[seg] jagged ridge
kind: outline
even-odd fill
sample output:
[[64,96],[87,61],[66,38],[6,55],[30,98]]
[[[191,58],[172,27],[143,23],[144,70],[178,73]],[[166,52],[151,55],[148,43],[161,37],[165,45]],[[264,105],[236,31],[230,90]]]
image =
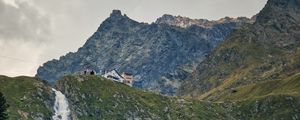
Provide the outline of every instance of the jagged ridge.
[[[184,78],[188,72],[186,68],[182,66],[186,64],[194,65],[191,63],[200,61],[216,46],[235,28],[242,26],[241,23],[233,23],[235,22],[214,25],[212,28],[204,28],[197,26],[193,26],[186,28],[182,28],[165,24],[152,24],[140,23],[130,19],[126,15],[122,15],[120,11],[114,10],[110,16],[102,23],[98,29],[76,53],[69,53],[58,60],[53,60],[46,63],[38,69],[36,77],[52,82],[68,74],[73,74],[82,70],[88,67],[97,71],[98,72],[107,70],[116,69],[121,72],[129,72],[135,75],[135,79],[134,86],[145,89],[149,89],[168,94],[174,94],[180,85],[182,79],[176,79],[177,77]],[[181,69],[177,71],[176,69]]]
[[178,16],[174,16],[167,14],[166,14],[161,17],[157,19],[155,23],[160,24],[166,24],[181,27],[186,28],[194,25],[199,26],[205,28],[210,28],[214,27],[214,26],[219,24],[234,23],[241,23],[239,24],[247,23],[251,23],[255,22],[256,18],[256,16],[254,16],[250,19],[245,17],[232,18],[228,17],[222,18],[218,20],[210,20],[212,21],[205,19],[191,19],[187,17]]

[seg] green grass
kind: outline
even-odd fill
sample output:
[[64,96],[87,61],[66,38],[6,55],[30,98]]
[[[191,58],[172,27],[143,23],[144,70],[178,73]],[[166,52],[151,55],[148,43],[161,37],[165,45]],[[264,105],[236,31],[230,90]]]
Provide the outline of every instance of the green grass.
[[[258,120],[281,119],[293,119],[300,115],[298,109],[300,105],[298,92],[300,89],[300,74],[295,74],[283,80],[265,82],[243,86],[237,89],[237,92],[233,94],[229,93],[222,95],[218,101],[204,101],[189,99],[185,99],[177,97],[168,97],[153,93],[144,91],[130,87],[121,83],[114,82],[97,76],[82,76],[78,75],[68,76],[57,82],[56,87],[64,93],[68,99],[72,112],[73,119],[86,120],[109,119],[132,119],[136,118],[145,119],[176,119],[181,120],[185,119],[192,120],[224,120],[233,119]],[[0,90],[5,96],[10,107],[8,113],[11,120],[19,119],[23,120],[28,119],[33,120],[39,117],[43,119],[50,119],[53,113],[52,109],[54,96],[50,88],[41,81],[30,77],[21,77],[11,78],[0,75]],[[44,103],[50,103],[49,105]]]
[[240,101],[233,104],[234,107],[233,107],[229,113],[230,114],[236,118],[247,120],[272,120],[276,119],[281,120],[286,120],[299,119],[299,111],[298,109],[300,105],[300,101],[299,97],[292,96],[288,95],[282,95],[279,94],[275,95],[270,95],[262,97],[250,99],[244,101]]
[[269,84],[269,87],[275,88],[269,92],[265,90],[268,86],[261,85],[261,88],[254,86],[257,92],[253,94],[253,90],[248,94],[238,90],[243,90],[248,91],[244,88],[238,89],[237,96],[227,95],[221,97],[225,99],[217,101],[205,101],[190,99],[186,99],[175,97],[167,97],[133,88],[120,83],[115,82],[96,76],[83,76],[77,75],[75,76],[68,76],[61,80],[59,80],[56,87],[65,93],[71,105],[71,109],[74,110],[73,114],[76,118],[84,120],[87,119],[91,120],[98,119],[123,119],[130,118],[153,119],[178,119],[201,120],[208,120],[212,119],[219,120],[237,119],[256,120],[266,120],[278,118],[287,119],[291,119],[297,115],[297,109],[300,105],[298,96],[289,94],[285,94],[282,90],[276,94],[270,94],[278,89],[274,84],[287,85],[282,87],[288,93],[295,91],[299,91],[299,83],[297,86],[299,75],[292,76],[283,82],[279,83]]
[[53,112],[51,108],[44,103],[47,102],[51,103],[51,90],[50,88],[45,86],[43,82],[34,78],[28,77],[19,77],[11,78],[4,76],[0,76],[0,90],[4,95],[9,105],[8,111],[9,119],[13,120],[20,119],[27,119],[31,120],[39,118],[48,119],[51,117]]
[[198,102],[185,100],[179,98],[162,96],[161,95],[149,92],[145,92],[141,90],[130,87],[121,83],[114,82],[100,77],[94,76],[68,76],[63,79],[58,81],[56,87],[64,92],[71,103],[72,109],[76,111],[76,117],[80,119],[118,119],[135,118],[148,119],[146,118],[155,119],[194,119],[223,118],[224,116],[214,114],[214,108],[208,111],[210,104],[203,103],[199,101]]
[[270,95],[282,95],[282,94],[300,97],[300,72],[285,79],[275,80],[271,81],[267,81],[259,83],[255,83],[243,86],[241,86],[235,89],[236,91],[237,92],[232,92],[232,90],[227,90],[225,94],[224,94],[220,97],[219,101],[229,100],[233,100],[238,101],[236,100],[250,99],[267,96]]

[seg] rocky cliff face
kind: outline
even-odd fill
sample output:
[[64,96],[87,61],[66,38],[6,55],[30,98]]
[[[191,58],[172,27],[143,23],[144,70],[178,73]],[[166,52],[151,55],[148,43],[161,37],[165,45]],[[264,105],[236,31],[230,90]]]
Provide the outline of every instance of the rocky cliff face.
[[229,22],[217,24],[209,28],[204,28],[200,26],[194,25],[184,28],[173,26],[166,24],[160,24],[156,23],[150,24],[140,23],[130,19],[126,15],[122,15],[120,11],[114,10],[109,17],[102,23],[98,29],[76,53],[69,53],[57,60],[52,60],[44,64],[38,70],[36,76],[47,81],[53,82],[65,75],[76,73],[88,68],[96,70],[100,74],[107,70],[116,69],[121,72],[131,72],[135,77],[134,87],[154,90],[168,94],[173,94],[180,85],[182,78],[185,78],[189,72],[194,68],[193,63],[201,61],[205,56],[208,53],[224,39],[234,29],[248,23],[248,21],[236,23],[237,22]]
[[[181,89],[182,95],[186,95],[203,99],[220,99],[223,94],[230,95],[237,94],[242,96],[241,93],[255,95],[263,93],[262,95],[267,95],[275,93],[265,92],[268,91],[276,91],[274,87],[269,86],[266,91],[263,92],[256,93],[255,91],[263,87],[256,84],[262,84],[266,86],[270,84],[269,81],[287,82],[289,77],[298,75],[300,68],[300,53],[299,49],[300,43],[299,39],[300,37],[300,0],[269,0],[264,9],[258,14],[256,22],[252,25],[243,28],[232,33],[220,46],[216,48],[208,58],[202,62],[193,73],[185,82]],[[252,92],[246,93],[237,91],[237,89],[242,90],[248,88],[247,85],[256,86],[259,88],[252,88]],[[299,85],[296,81],[294,85]]]

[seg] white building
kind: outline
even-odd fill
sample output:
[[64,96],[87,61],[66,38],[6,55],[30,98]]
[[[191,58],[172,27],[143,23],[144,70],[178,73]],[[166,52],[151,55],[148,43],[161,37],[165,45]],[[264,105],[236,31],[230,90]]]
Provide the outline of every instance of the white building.
[[126,84],[126,85],[131,86],[132,86],[133,82],[133,78],[134,78],[132,74],[128,73],[125,73],[125,71],[122,75],[117,72],[116,70],[111,70],[113,71],[105,72],[104,76],[103,74],[102,76],[104,77],[111,80]]
[[123,78],[116,70],[111,70],[113,71],[105,72],[104,76],[103,74],[102,76],[104,77],[111,80],[123,83],[124,79]]

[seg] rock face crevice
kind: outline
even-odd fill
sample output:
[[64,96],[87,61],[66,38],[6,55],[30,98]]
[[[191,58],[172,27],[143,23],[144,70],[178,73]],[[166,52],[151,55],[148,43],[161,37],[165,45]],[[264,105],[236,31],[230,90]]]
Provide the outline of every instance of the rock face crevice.
[[247,19],[245,22],[227,22],[216,24],[210,28],[206,28],[196,25],[192,25],[186,28],[179,27],[163,23],[151,23],[153,24],[140,23],[129,18],[118,10],[114,10],[109,17],[102,23],[98,29],[76,53],[69,53],[59,58],[59,60],[52,60],[45,63],[38,70],[36,76],[52,83],[63,76],[79,72],[88,67],[95,70],[99,73],[109,70],[116,69],[121,72],[127,72],[132,73],[135,77],[134,87],[153,90],[167,94],[174,94],[181,83],[182,78],[184,78],[195,68],[194,63],[201,61],[209,52],[221,42],[235,29],[249,23]]

